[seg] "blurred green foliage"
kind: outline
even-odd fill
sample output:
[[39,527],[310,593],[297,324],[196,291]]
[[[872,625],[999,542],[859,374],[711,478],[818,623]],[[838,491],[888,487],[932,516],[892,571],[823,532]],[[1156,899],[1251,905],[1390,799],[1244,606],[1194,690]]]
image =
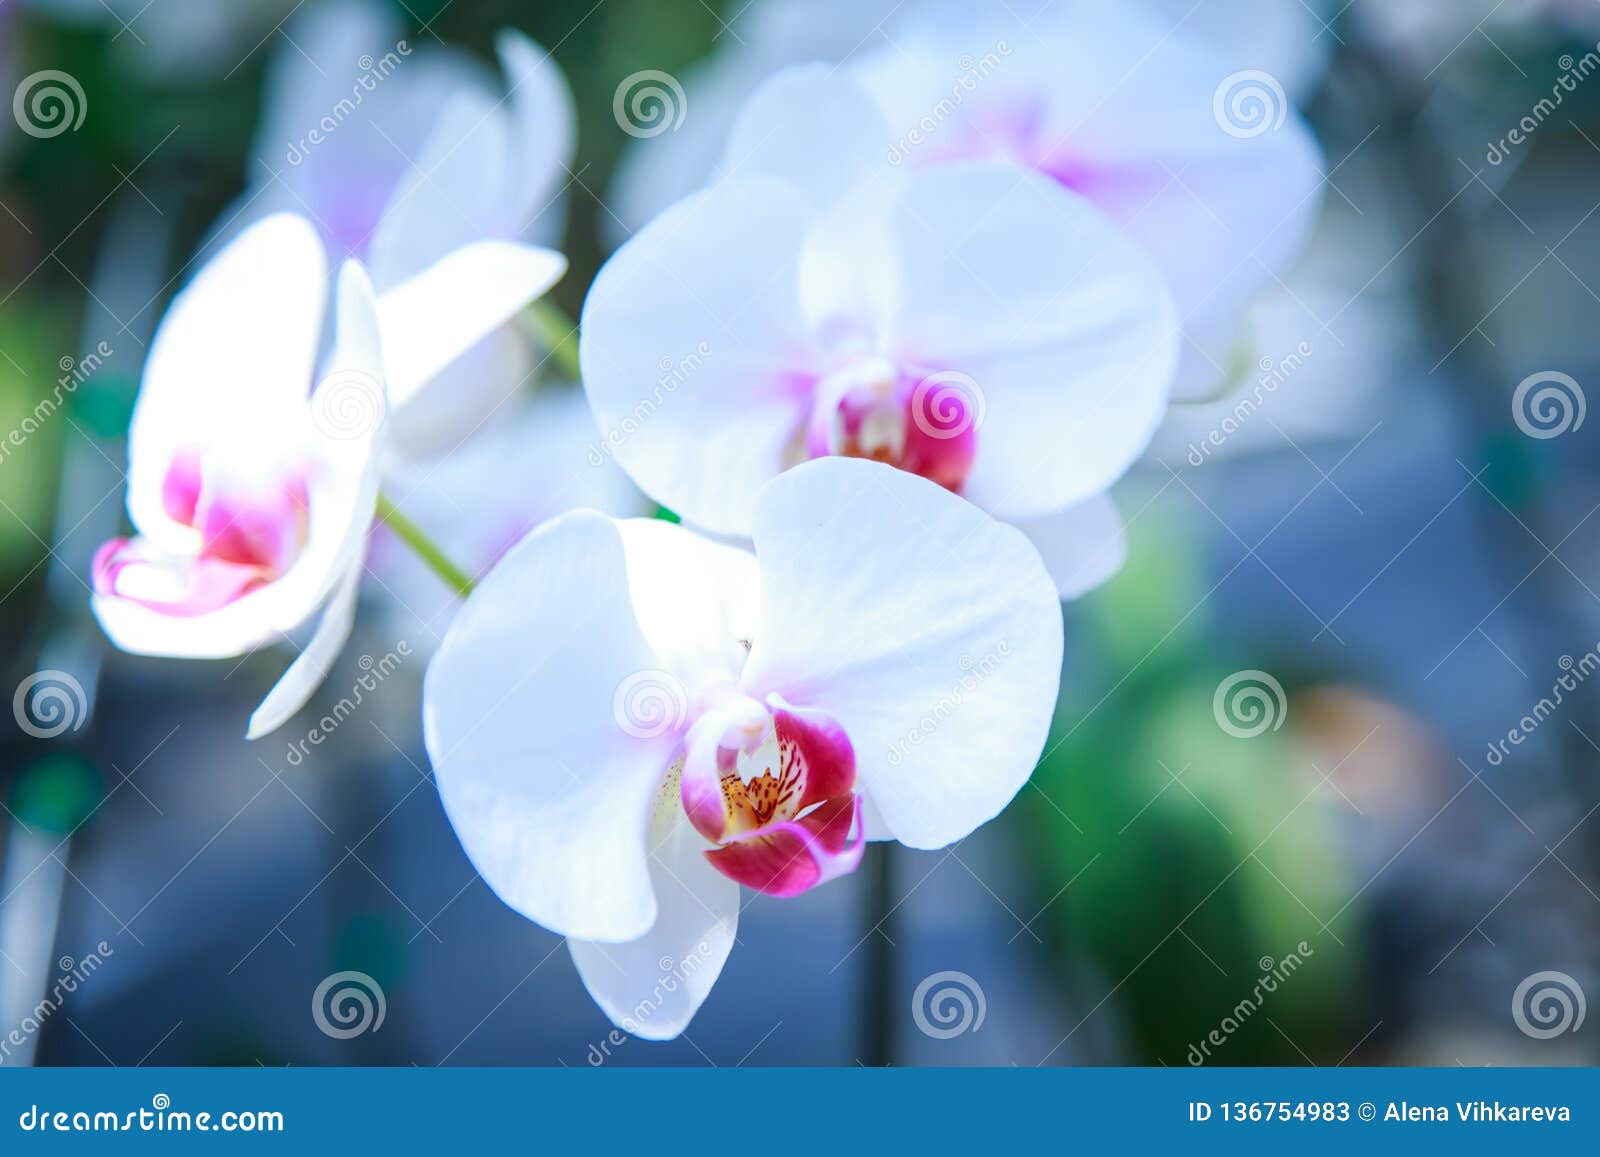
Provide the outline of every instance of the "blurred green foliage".
[[55,407],[62,350],[71,348],[63,339],[64,327],[59,316],[30,301],[14,300],[0,310],[0,503],[8,514],[0,522],[0,591],[11,588],[31,573],[42,578],[38,561],[45,553],[49,534],[64,423]]
[[[1037,849],[1037,888],[1062,972],[1075,975],[1075,1004],[1086,1010],[1112,991],[1125,1011],[1134,1061],[1144,1063],[1296,1064],[1344,1055],[1357,979],[1349,963],[1360,956],[1350,877],[1316,773],[1301,768],[1288,729],[1241,740],[1221,729],[1213,715],[1213,693],[1232,668],[1218,663],[1209,623],[1197,608],[1205,594],[1192,544],[1178,528],[1142,521],[1123,574],[1083,603],[1075,619],[1090,618],[1072,653],[1054,737],[1022,806]],[[1127,677],[1109,695],[1099,680],[1090,692],[1075,690],[1071,672],[1081,668]]]

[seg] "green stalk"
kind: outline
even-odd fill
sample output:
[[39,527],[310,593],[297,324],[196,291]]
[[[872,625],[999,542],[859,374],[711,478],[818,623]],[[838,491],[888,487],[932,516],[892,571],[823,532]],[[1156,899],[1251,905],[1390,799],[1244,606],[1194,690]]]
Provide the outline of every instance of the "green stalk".
[[564,374],[574,382],[581,381],[577,342],[578,326],[550,297],[546,296],[534,302],[528,309],[527,316],[537,339]]
[[460,597],[464,599],[471,595],[475,585],[472,578],[451,560],[439,546],[415,523],[408,518],[387,495],[379,492],[376,511],[378,520],[404,541],[430,569]]

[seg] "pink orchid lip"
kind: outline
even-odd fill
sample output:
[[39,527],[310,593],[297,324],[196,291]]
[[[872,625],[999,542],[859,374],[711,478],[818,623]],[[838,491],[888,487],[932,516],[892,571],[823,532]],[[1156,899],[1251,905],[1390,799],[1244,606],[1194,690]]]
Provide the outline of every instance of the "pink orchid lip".
[[124,599],[173,617],[192,617],[219,610],[283,576],[296,560],[307,538],[309,495],[305,479],[293,470],[264,485],[230,485],[225,479],[207,478],[202,450],[188,447],[176,452],[161,485],[162,506],[168,516],[198,532],[198,551],[175,569],[172,560],[155,555],[139,540],[115,539],[101,545],[92,563],[93,588],[97,595]]
[[[742,698],[703,716],[691,730],[680,788],[685,811],[698,831],[717,846],[704,852],[708,862],[729,878],[772,896],[794,896],[857,868],[866,843],[860,832],[862,799],[854,790],[855,756],[848,737],[835,720],[821,711],[790,706],[774,695],[764,705]],[[763,765],[758,774],[743,774],[740,765],[774,754],[777,758]]]
[[805,454],[812,458],[834,455],[877,460],[926,478],[959,494],[975,460],[981,407],[974,393],[960,385],[966,376],[951,371],[907,370],[882,357],[859,357],[817,383],[805,435]]

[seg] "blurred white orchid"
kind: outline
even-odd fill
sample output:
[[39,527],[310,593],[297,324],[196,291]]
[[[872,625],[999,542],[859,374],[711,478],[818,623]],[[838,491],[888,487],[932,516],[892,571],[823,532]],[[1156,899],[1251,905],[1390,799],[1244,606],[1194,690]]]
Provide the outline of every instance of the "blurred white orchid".
[[978,157],[1004,157],[1029,167],[1094,202],[1141,244],[1160,268],[1184,320],[1183,354],[1173,392],[1175,402],[1204,398],[1233,383],[1239,351],[1249,349],[1240,325],[1249,302],[1287,270],[1303,245],[1320,207],[1322,158],[1313,136],[1292,107],[1281,81],[1258,68],[1238,70],[1234,59],[1214,53],[1135,6],[1073,3],[1024,22],[999,1],[927,8],[899,28],[892,48],[855,62],[850,70],[876,97],[895,133],[894,161],[918,169]]
[[751,0],[730,17],[727,32],[718,37],[719,49],[680,74],[686,112],[681,124],[671,131],[633,139],[622,156],[606,197],[600,229],[614,248],[664,210],[704,186],[713,175],[734,122],[747,99],[769,76],[785,67],[816,61],[842,61],[851,55],[884,46],[885,32],[908,7],[907,0]]
[[1333,27],[1348,5],[1330,0],[1201,0],[1138,0],[1153,20],[1175,35],[1202,43],[1208,51],[1227,62],[1230,70],[1258,69],[1272,75],[1297,102],[1309,98],[1321,82],[1339,39]]
[[[599,274],[584,307],[581,356],[585,387],[602,429],[632,431],[613,446],[617,461],[647,493],[691,523],[724,534],[748,534],[762,484],[798,461],[830,454],[877,459],[928,477],[1022,528],[1042,550],[1064,596],[1080,593],[1116,571],[1124,554],[1120,520],[1105,491],[1138,458],[1165,411],[1180,329],[1169,297],[1151,260],[1086,199],[1039,175],[997,160],[955,164],[913,173],[887,163],[891,131],[868,94],[849,79],[810,65],[780,73],[755,93],[731,135],[726,178],[663,214],[614,255]],[[703,351],[667,398],[642,386],[690,351]]]
[[130,428],[127,507],[138,537],[107,542],[93,564],[93,611],[112,642],[131,653],[193,658],[229,657],[275,642],[321,615],[310,641],[250,719],[251,739],[271,731],[299,709],[323,679],[350,632],[366,539],[377,499],[377,462],[386,409],[378,323],[370,284],[359,264],[350,261],[339,270],[334,346],[312,391],[327,288],[327,259],[313,228],[302,219],[284,213],[259,222],[226,247],[175,300],[152,342]]
[[[389,493],[451,559],[473,575],[485,574],[507,549],[535,527],[566,511],[587,507],[617,517],[648,516],[655,508],[605,453],[591,413],[579,388],[547,385],[508,404],[492,425],[445,457],[419,463],[399,462],[388,470]],[[368,565],[389,602],[397,627],[426,645],[441,636],[460,604],[459,594],[422,563],[411,550],[379,528]]]
[[411,47],[389,7],[366,0],[340,0],[301,12],[271,62],[252,185],[219,222],[220,236],[274,211],[294,211],[312,219],[333,257],[360,257],[372,273],[389,373],[395,448],[415,457],[453,448],[527,378],[530,364],[526,338],[505,322],[560,279],[567,262],[550,248],[560,233],[565,169],[573,153],[575,117],[566,83],[548,53],[516,31],[506,29],[497,40],[505,85],[469,54],[439,46]]
[[477,870],[508,906],[566,937],[585,985],[607,1015],[627,1031],[653,1040],[678,1036],[706,997],[734,941],[741,884],[778,896],[795,895],[857,866],[866,839],[896,839],[916,849],[947,846],[998,814],[1027,781],[1047,735],[1060,676],[1062,625],[1054,590],[1036,552],[1021,535],[933,484],[875,463],[834,459],[805,464],[768,484],[756,505],[753,556],[658,520],[615,521],[587,511],[560,516],[516,545],[472,594],[428,670],[424,695],[425,737],[446,811]]
[[[1227,5],[1157,0],[1109,7],[1077,1],[1041,11],[1009,0],[972,0],[960,4],[929,2],[882,14],[869,4],[860,15],[875,21],[863,31],[847,25],[835,43],[762,36],[701,66],[686,86],[695,132],[666,134],[631,145],[612,197],[622,233],[633,230],[718,171],[708,138],[720,139],[735,103],[776,60],[795,62],[805,46],[868,86],[892,124],[894,161],[918,167],[977,157],[1006,157],[1037,169],[1094,201],[1146,246],[1166,277],[1185,321],[1185,340],[1173,401],[1204,400],[1236,382],[1239,355],[1250,352],[1244,309],[1292,264],[1320,207],[1321,159],[1313,138],[1288,102],[1317,83],[1332,40],[1314,11],[1300,4]],[[749,14],[755,30],[784,27],[785,4],[765,4]]]

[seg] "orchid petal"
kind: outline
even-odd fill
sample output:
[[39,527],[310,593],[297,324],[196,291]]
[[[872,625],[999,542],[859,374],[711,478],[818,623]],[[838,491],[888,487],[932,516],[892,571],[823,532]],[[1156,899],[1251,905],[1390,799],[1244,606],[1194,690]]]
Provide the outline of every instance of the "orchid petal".
[[1046,740],[1061,670],[1062,626],[1056,591],[1037,552],[1021,534],[933,483],[877,463],[828,457],[798,466],[771,482],[762,495],[753,533],[761,569],[762,621],[742,681],[747,694],[781,693],[788,701],[824,711],[838,721],[854,748],[859,786],[896,838],[914,848],[937,848],[961,838],[1000,812],[1026,781]]
[[547,202],[561,189],[566,169],[575,151],[576,116],[569,87],[548,50],[512,28],[499,32],[494,43],[505,74],[514,123],[512,127],[518,165],[513,177],[509,206],[520,232],[547,207]]
[[642,937],[622,943],[598,943],[571,938],[569,949],[587,990],[614,1024],[633,1035],[650,1040],[664,1040],[679,1036],[701,1006],[721,971],[734,942],[739,910],[739,886],[710,867],[703,854],[706,845],[682,818],[673,821],[650,855],[651,880],[659,906],[656,921]]
[[760,86],[744,105],[730,135],[721,170],[723,178],[770,177],[797,191],[820,217],[858,191],[862,185],[880,178],[888,171],[892,140],[889,125],[870,94],[826,65],[814,64],[784,69]]
[[1091,204],[1042,177],[993,162],[971,162],[926,170],[907,190],[894,219],[901,289],[894,331],[904,359],[969,377],[983,403],[977,455],[963,491],[972,501],[1004,517],[1040,515],[1089,497],[1110,485],[1140,456],[1165,412],[1180,327],[1155,266]]
[[469,89],[452,95],[438,112],[420,154],[395,185],[372,238],[371,264],[376,283],[388,291],[421,274],[458,247],[487,238],[510,237],[509,218],[503,217],[507,192],[511,183],[510,126],[501,101],[489,92]]
[[661,666],[685,689],[735,682],[747,655],[756,628],[759,611],[759,574],[756,560],[748,551],[719,543],[658,519],[629,519],[616,523],[625,548],[633,611]]
[[800,819],[771,824],[756,831],[730,836],[722,846],[705,853],[712,866],[732,880],[769,895],[790,898],[857,869],[867,844],[859,825],[860,797],[848,795],[828,800]]
[[566,270],[566,259],[554,251],[507,241],[478,241],[456,248],[419,273],[382,293],[378,303],[385,362],[389,369],[389,394],[395,405],[402,405],[438,372],[552,286]]
[[313,228],[302,218],[282,213],[250,227],[209,262],[172,303],[152,342],[130,428],[128,512],[136,528],[164,549],[180,553],[197,545],[193,529],[175,522],[166,511],[162,488],[170,465],[186,450],[215,443],[221,436],[246,434],[258,440],[298,433],[318,346],[326,289],[325,254]]
[[353,627],[361,572],[358,567],[352,567],[337,584],[324,609],[319,624],[305,648],[280,678],[249,719],[246,738],[253,741],[274,731],[301,709],[324,680],[350,636]]
[[633,613],[622,537],[612,521],[590,511],[564,515],[528,535],[485,577],[463,607],[427,672],[424,689],[424,733],[444,807],[467,853],[486,882],[513,910],[558,933],[586,940],[634,941],[655,925],[659,907],[651,880],[647,831],[678,734],[671,729],[624,728],[616,703],[619,691],[634,675],[660,666]]
[[721,183],[676,205],[631,240],[600,271],[584,305],[580,351],[583,380],[603,436],[618,462],[647,493],[691,522],[724,533],[746,533],[760,486],[776,472],[805,419],[805,375],[816,369],[798,300],[798,263],[810,212],[792,191],[771,181],[742,179]]
[[[502,428],[520,396],[526,396],[533,373],[533,359],[528,338],[513,325],[502,325],[462,353],[426,382],[392,417],[391,443],[395,453],[391,469],[402,469],[407,464],[425,463],[425,470],[439,467],[463,453],[471,453],[478,442]],[[523,457],[530,448],[525,446],[514,456]]]
[[1038,549],[1047,569],[1056,583],[1060,597],[1065,600],[1075,599],[1107,581],[1121,569],[1126,557],[1126,539],[1122,520],[1115,504],[1107,494],[1086,499],[1067,508],[1038,518],[1017,520],[1012,522]]
[[[473,576],[482,574],[525,534],[551,518],[573,509],[589,508],[618,517],[644,516],[655,509],[598,447],[598,432],[580,388],[546,385],[531,394],[519,392],[477,433],[445,456],[423,463],[405,459],[389,464],[386,481],[398,505],[439,544],[448,556]],[[384,589],[407,614],[404,622],[422,626],[421,639],[443,634],[459,604],[459,595],[445,584],[404,545],[381,535],[369,561]],[[394,420],[397,427],[405,426],[418,402],[426,403],[472,354],[453,365]],[[510,335],[514,349],[522,346]]]

